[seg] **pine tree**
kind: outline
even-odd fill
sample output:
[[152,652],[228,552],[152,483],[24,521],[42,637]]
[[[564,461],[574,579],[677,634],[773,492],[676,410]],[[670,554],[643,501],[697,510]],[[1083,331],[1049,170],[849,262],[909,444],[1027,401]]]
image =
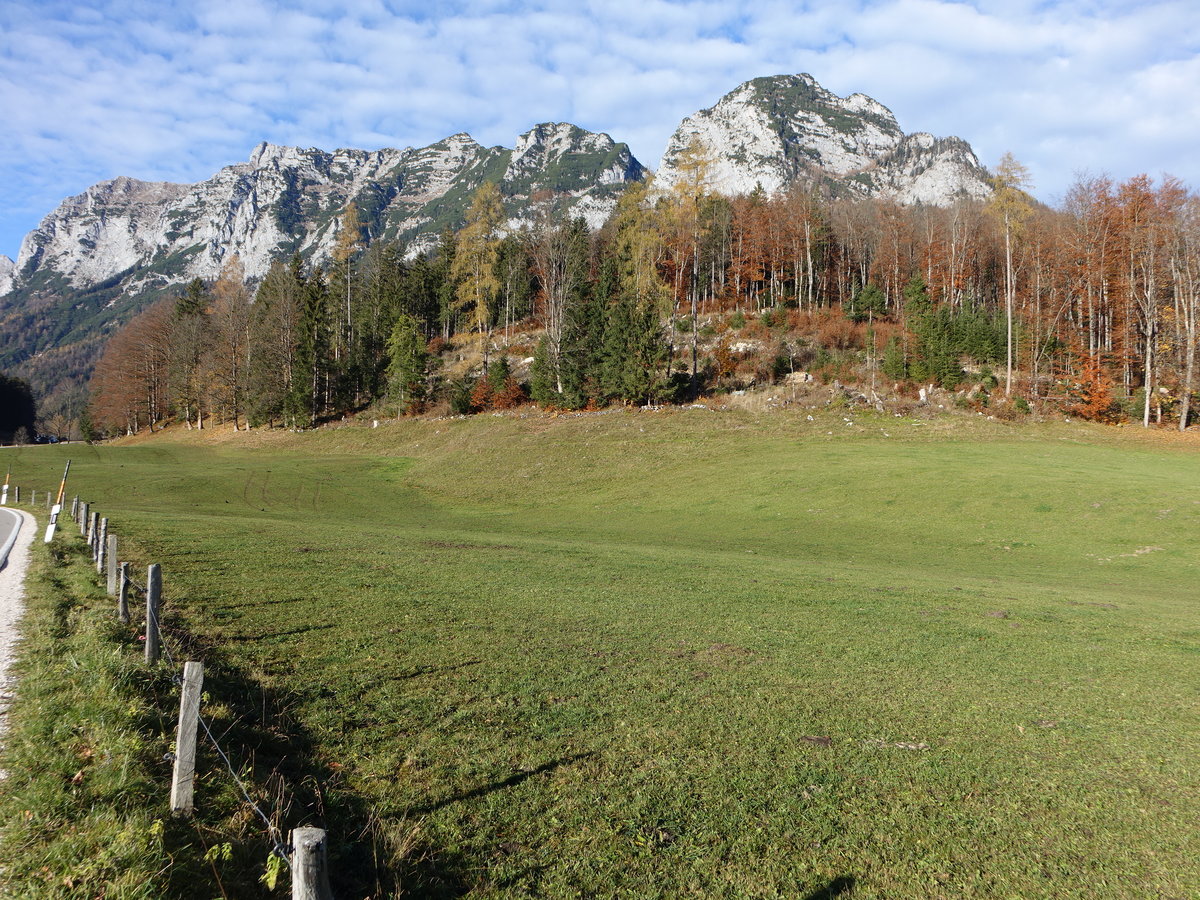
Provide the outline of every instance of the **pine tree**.
[[457,286],[453,275],[457,246],[456,236],[452,230],[448,228],[443,231],[432,262],[431,285],[436,295],[438,321],[444,338],[448,340],[451,334],[457,330],[456,300]]
[[171,328],[170,365],[170,394],[176,414],[182,417],[188,428],[193,427],[193,416],[197,429],[203,426],[203,401],[206,393],[201,362],[205,348],[209,343],[209,325],[206,314],[211,298],[202,279],[194,278],[187,285],[183,294],[176,300]]
[[533,401],[542,406],[562,406],[562,399],[556,385],[556,377],[551,360],[549,339],[544,335],[538,342],[530,369],[530,394]]
[[882,364],[882,372],[894,381],[902,381],[908,378],[908,366],[902,342],[898,336],[893,336],[885,346]]
[[420,325],[412,316],[401,315],[395,323],[387,344],[389,357],[387,372],[389,397],[397,404],[399,414],[416,411],[425,399],[425,386],[428,364],[428,356]]
[[846,305],[844,312],[851,321],[860,322],[883,316],[886,311],[886,300],[882,291],[873,283],[869,283],[855,294],[850,303]]
[[331,397],[330,370],[330,332],[328,292],[323,271],[318,267],[305,281],[304,304],[295,356],[295,375],[285,408],[285,414],[297,424],[315,425],[317,420],[327,410]]
[[387,345],[392,326],[401,313],[403,291],[408,272],[401,246],[394,242],[374,241],[368,248],[359,263],[358,292],[359,300],[355,307],[354,330],[355,341],[351,349],[352,367],[357,374],[359,387],[363,398],[368,400],[381,396],[386,389],[386,370],[389,363]]
[[252,308],[251,337],[255,350],[252,356],[253,364],[248,374],[248,415],[254,424],[272,422],[281,418],[289,425],[296,425],[288,407],[288,398],[293,394],[297,365],[297,351],[305,302],[305,287],[302,263],[296,254],[288,265],[276,261],[260,285]]

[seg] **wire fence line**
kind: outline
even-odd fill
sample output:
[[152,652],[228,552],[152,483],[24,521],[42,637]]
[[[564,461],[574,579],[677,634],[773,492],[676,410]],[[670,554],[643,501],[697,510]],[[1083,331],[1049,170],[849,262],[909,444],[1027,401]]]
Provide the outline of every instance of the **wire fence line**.
[[[284,842],[282,833],[272,820],[252,798],[245,782],[236,771],[229,754],[222,746],[203,714],[198,714],[198,722],[227,769],[240,794],[253,811],[264,824],[272,844],[271,852],[281,857],[290,868],[291,864],[289,850]],[[172,640],[163,629],[161,618],[148,602],[146,606],[148,621],[152,620],[160,639],[161,646],[170,666],[174,669],[179,666],[171,649]],[[146,597],[148,588],[130,579],[136,589]],[[183,682],[181,674],[174,673],[171,680],[176,685],[182,687]]]
[[[249,787],[234,765],[231,754],[223,745],[206,718],[198,712],[196,720],[223,764],[242,799],[263,824],[270,844],[270,854],[279,858],[289,871],[295,873],[292,858],[295,849],[288,846],[282,832],[273,819],[251,795]],[[171,682],[182,688],[183,678],[180,672],[183,647],[163,627],[161,616],[151,603],[149,586],[132,577],[128,567],[124,567],[123,577],[127,585],[143,599],[146,612],[147,632],[153,627],[158,637],[159,644],[172,670]],[[81,529],[81,536],[86,536],[94,559],[101,551],[96,542],[96,537],[90,534],[96,515],[95,511],[75,498],[69,509],[68,515]],[[83,510],[88,510],[92,522],[81,521]],[[30,491],[31,506],[36,505],[37,492]],[[281,810],[267,804],[272,814],[281,815]],[[19,487],[13,491],[13,499],[19,502]],[[174,761],[174,753],[166,753],[165,760]],[[60,515],[69,508],[64,502]],[[46,491],[48,505],[52,493]],[[114,534],[110,526],[107,534]],[[46,543],[51,539],[48,531]]]

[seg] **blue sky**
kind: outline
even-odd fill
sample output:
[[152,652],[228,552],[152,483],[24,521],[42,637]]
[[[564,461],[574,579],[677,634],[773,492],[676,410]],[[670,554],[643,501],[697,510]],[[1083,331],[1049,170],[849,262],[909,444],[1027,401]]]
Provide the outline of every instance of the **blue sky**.
[[863,91],[893,109],[903,129],[968,139],[987,166],[1009,150],[1030,167],[1037,196],[1054,203],[1078,172],[1106,173],[1119,180],[1141,172],[1176,175],[1200,188],[1200,9],[1195,0],[1041,0],[809,0],[805,2],[698,0],[564,0],[419,3],[394,0],[209,0],[205,2],[5,0],[0,5],[0,168],[0,252],[15,257],[21,238],[63,199],[117,174],[149,180],[198,181],[247,156],[258,141],[335,149],[422,146],[462,130],[484,143],[509,145],[539,121],[569,121],[629,143],[640,161],[654,168],[677,122],[754,76],[806,72],[840,95]]

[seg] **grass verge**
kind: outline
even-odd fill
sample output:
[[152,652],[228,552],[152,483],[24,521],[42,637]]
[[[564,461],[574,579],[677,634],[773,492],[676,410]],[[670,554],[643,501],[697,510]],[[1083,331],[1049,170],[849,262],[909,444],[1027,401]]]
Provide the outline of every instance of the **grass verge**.
[[[167,811],[178,692],[178,665],[145,666],[140,632],[145,620],[126,626],[117,621],[114,601],[105,594],[83,544],[68,523],[51,547],[36,543],[26,582],[26,611],[15,675],[18,680],[0,765],[7,774],[0,786],[0,844],[3,848],[0,884],[5,897],[197,898],[279,896],[288,889],[283,873],[273,894],[267,874],[271,838],[202,733],[198,758],[197,815],[188,818],[172,817]],[[282,825],[290,814],[311,822],[301,808],[312,793],[291,783],[304,781],[303,742],[278,730],[285,718],[254,685],[221,664],[219,654],[200,651],[207,663],[204,717],[232,756],[252,800]],[[178,652],[193,642],[170,616],[167,640]],[[352,821],[356,813],[334,790],[329,801],[342,821]],[[373,870],[369,865],[361,875],[370,880]]]

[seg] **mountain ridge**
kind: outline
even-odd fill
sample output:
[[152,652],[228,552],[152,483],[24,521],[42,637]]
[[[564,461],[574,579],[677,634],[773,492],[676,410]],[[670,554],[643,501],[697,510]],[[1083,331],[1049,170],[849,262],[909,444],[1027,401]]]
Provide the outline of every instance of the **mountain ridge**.
[[[462,131],[423,147],[323,150],[259,142],[245,160],[224,167],[205,180],[190,184],[117,176],[64,200],[24,237],[16,261],[0,256],[0,368],[29,378],[47,394],[61,381],[82,385],[106,336],[148,303],[173,293],[189,278],[215,279],[230,256],[238,254],[248,279],[261,279],[273,261],[298,253],[316,264],[327,260],[337,242],[345,209],[354,201],[367,239],[400,241],[410,256],[434,248],[443,230],[461,227],[474,191],[487,180],[499,185],[510,231],[532,222],[532,202],[598,227],[610,216],[624,187],[650,174],[625,143],[564,121],[537,124],[517,138],[513,147],[485,147]],[[810,74],[769,76],[744,82],[712,106],[683,119],[667,145],[655,181],[667,189],[680,178],[675,164],[690,141],[699,140],[712,158],[711,189],[726,194],[749,193],[759,187],[771,194],[798,183],[837,197],[891,196],[903,203],[949,203],[960,197],[984,198],[990,191],[986,173],[967,141],[922,133],[904,134],[889,108],[860,92],[841,98],[825,89]]]
[[669,141],[656,175],[659,184],[668,188],[683,177],[677,166],[689,144],[698,143],[711,162],[710,186],[721,194],[746,194],[760,186],[768,195],[800,182],[848,196],[892,196],[900,202],[945,205],[960,197],[982,199],[991,193],[987,173],[968,144],[959,137],[939,138],[924,132],[905,134],[889,108],[860,92],[841,98],[821,86],[810,74],[768,76],[744,82],[713,105],[683,119]]

